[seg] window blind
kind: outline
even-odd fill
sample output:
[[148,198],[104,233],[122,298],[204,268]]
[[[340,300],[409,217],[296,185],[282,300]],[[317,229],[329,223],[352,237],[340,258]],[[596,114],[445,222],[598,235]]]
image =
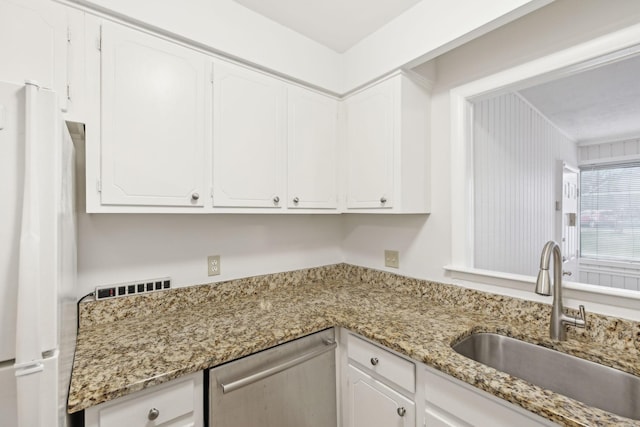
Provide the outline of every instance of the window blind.
[[582,168],[580,176],[581,187],[580,208],[580,252],[582,258],[607,259],[621,261],[640,262],[640,163],[621,164]]

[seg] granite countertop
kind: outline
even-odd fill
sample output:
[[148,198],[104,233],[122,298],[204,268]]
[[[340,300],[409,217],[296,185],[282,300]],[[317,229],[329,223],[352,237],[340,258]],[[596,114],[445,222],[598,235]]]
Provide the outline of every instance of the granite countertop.
[[112,399],[247,355],[328,327],[341,326],[561,425],[572,426],[612,425],[629,426],[640,423],[591,407],[473,361],[452,351],[451,344],[475,332],[495,332],[550,347],[635,374],[640,376],[640,323],[591,314],[587,330],[569,330],[569,339],[562,343],[548,339],[549,305],[470,290],[451,285],[427,282],[354,266],[338,265],[180,289],[146,295],[81,304],[81,320],[68,400],[68,411],[72,413]]

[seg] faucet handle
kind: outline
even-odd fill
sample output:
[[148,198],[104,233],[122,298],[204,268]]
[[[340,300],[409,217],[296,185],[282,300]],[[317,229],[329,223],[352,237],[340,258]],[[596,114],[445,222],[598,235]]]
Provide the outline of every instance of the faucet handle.
[[586,328],[586,311],[584,305],[579,305],[579,314],[576,318],[575,316],[575,321],[574,326],[582,328]]

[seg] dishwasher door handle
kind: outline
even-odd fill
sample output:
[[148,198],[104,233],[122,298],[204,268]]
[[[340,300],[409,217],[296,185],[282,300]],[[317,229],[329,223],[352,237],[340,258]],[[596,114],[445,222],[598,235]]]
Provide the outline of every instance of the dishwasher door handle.
[[225,383],[220,383],[223,393],[228,393],[268,377],[276,374],[312,359],[336,348],[338,344],[332,340],[327,340],[325,343],[302,354],[267,368],[232,381]]

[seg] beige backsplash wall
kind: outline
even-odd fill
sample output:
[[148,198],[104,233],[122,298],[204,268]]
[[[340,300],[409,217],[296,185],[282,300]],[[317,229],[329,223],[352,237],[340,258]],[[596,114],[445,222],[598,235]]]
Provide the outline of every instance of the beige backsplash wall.
[[[172,276],[174,287],[178,287],[338,263],[342,261],[340,246],[342,238],[339,215],[277,215],[117,214],[85,214],[78,217],[79,242],[78,253],[78,296],[85,295],[99,285],[167,276]],[[221,255],[221,276],[207,277],[207,255]]]

